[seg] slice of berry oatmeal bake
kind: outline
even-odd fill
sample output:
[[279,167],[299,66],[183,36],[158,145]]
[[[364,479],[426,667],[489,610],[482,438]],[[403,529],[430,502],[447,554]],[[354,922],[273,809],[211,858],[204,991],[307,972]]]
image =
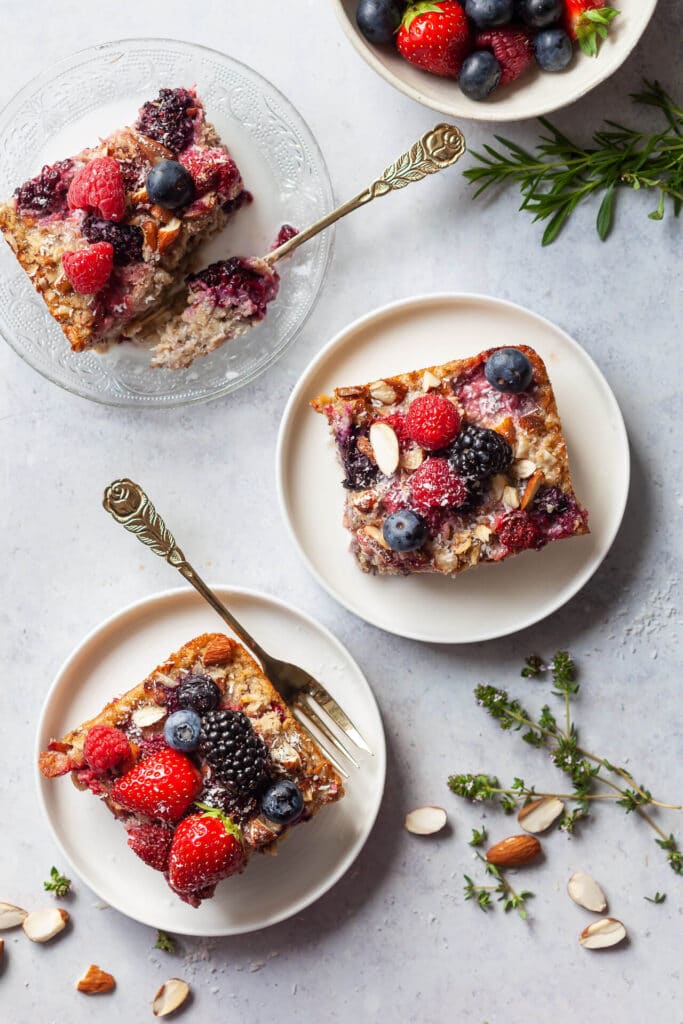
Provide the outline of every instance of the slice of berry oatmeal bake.
[[339,775],[307,733],[299,725],[251,655],[240,644],[222,634],[211,633],[192,639],[129,692],[109,703],[100,714],[49,745],[39,758],[40,771],[47,779],[71,773],[75,785],[100,797],[126,828],[129,846],[149,866],[164,873],[170,887],[183,900],[195,906],[213,895],[217,882],[244,869],[252,851],[272,851],[290,827],[311,819],[324,805],[342,798],[344,790]]
[[320,395],[310,404],[327,418],[345,476],[343,484],[347,492],[343,523],[353,535],[351,549],[362,571],[383,574],[438,573],[453,576],[483,562],[499,562],[526,549],[540,549],[551,541],[588,533],[587,514],[573,492],[565,442],[553,392],[544,363],[532,348],[522,347],[491,349],[474,357],[387,378],[367,385],[337,388],[333,395]]
[[12,198],[0,206],[0,227],[17,258],[76,352],[92,346],[104,348],[137,332],[144,320],[166,305],[171,294],[182,285],[191,255],[201,241],[223,228],[230,214],[249,198],[236,165],[212,124],[206,120],[203,104],[194,89],[162,89],[156,99],[144,104],[133,127],[121,128],[92,148],[42,169],[40,173],[17,188]]

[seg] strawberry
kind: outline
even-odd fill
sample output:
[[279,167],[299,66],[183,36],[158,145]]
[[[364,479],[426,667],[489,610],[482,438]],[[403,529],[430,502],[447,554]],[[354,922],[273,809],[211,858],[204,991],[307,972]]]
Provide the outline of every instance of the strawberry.
[[246,862],[245,850],[241,830],[221,811],[203,804],[198,804],[202,811],[183,820],[176,828],[171,847],[168,871],[169,885],[180,894],[197,894],[227,877],[241,871]]
[[491,50],[501,67],[502,71],[500,81],[501,85],[509,83],[518,78],[534,60],[534,50],[532,34],[525,27],[505,26],[497,29],[493,29],[478,33],[476,40],[477,48]]
[[177,821],[194,802],[202,787],[202,779],[200,773],[188,757],[172,749],[168,748],[139,762],[116,782],[111,791],[112,799],[126,809],[169,822]]
[[114,261],[114,248],[110,242],[98,242],[83,249],[62,253],[62,265],[66,278],[75,290],[81,294],[94,294],[103,288],[108,281],[113,269]]
[[597,56],[600,38],[604,40],[607,36],[610,23],[620,13],[613,8],[606,6],[606,0],[565,0],[565,9],[563,17],[564,28],[572,40],[578,40],[582,50],[589,56]]
[[442,2],[420,2],[410,5],[405,12],[397,37],[397,47],[402,56],[408,61],[435,75],[452,78],[458,78],[463,61],[472,49],[471,33],[468,19],[461,4],[452,0],[442,0]]

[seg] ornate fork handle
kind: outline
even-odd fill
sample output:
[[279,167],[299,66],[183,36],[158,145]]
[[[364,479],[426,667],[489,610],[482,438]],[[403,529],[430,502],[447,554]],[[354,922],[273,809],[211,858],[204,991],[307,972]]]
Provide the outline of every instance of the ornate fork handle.
[[341,218],[378,197],[411,184],[454,164],[465,152],[465,140],[459,129],[452,125],[441,123],[429,131],[395,162],[385,169],[381,176],[366,189],[350,200],[296,235],[265,256],[264,260],[272,265],[311,238]]
[[211,590],[188,561],[150,499],[138,484],[128,479],[122,479],[114,482],[105,489],[103,505],[116,521],[180,572],[255,654],[263,663],[267,658],[266,653],[248,632],[235,618]]

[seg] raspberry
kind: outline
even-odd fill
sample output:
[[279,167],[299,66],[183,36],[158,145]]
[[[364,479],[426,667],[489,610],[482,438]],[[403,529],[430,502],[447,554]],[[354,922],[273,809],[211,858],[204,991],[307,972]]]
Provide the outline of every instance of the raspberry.
[[409,443],[410,439],[407,434],[406,429],[406,416],[401,413],[396,413],[385,417],[380,421],[389,425],[394,431],[401,446]]
[[520,27],[504,27],[496,29],[478,33],[476,40],[476,47],[491,50],[501,66],[502,72],[500,80],[501,85],[509,83],[518,78],[534,60],[533,38],[530,32]]
[[83,222],[81,230],[88,241],[93,243],[105,241],[112,244],[114,252],[114,264],[122,266],[142,261],[144,236],[141,228],[136,225],[118,224],[88,215]]
[[240,173],[235,163],[226,151],[220,148],[199,149],[193,146],[184,151],[179,162],[188,170],[192,177],[197,195],[201,196],[209,192],[216,192],[222,201],[227,201],[231,196],[235,186],[240,179]]
[[113,268],[114,256],[114,248],[110,242],[99,242],[84,249],[63,253],[62,258],[63,269],[67,278],[75,290],[82,294],[93,294],[99,291],[108,281]]
[[68,175],[74,166],[70,160],[65,160],[43,167],[39,175],[25,182],[15,190],[18,209],[23,212],[38,215],[49,214],[66,209],[66,200],[68,189]]
[[427,450],[438,450],[447,446],[453,441],[460,429],[460,417],[454,404],[447,399],[437,395],[422,395],[413,400],[406,416],[406,431],[409,437]]
[[84,745],[84,756],[89,766],[96,771],[105,771],[115,767],[130,754],[130,745],[125,735],[118,729],[107,726],[98,725],[90,728],[87,734]]
[[92,160],[78,171],[72,181],[68,191],[68,204],[71,209],[82,209],[98,213],[107,220],[120,221],[125,213],[126,202],[123,176],[118,161],[111,157],[100,157]]
[[467,498],[467,488],[464,482],[453,470],[446,459],[436,458],[429,458],[417,469],[410,479],[410,485],[413,501],[420,510],[438,508],[457,507],[463,504]]
[[385,493],[382,499],[383,506],[389,514],[406,509],[410,504],[410,493],[408,488],[405,483],[400,480],[396,480],[390,486]]
[[511,551],[519,551],[531,548],[539,548],[543,546],[545,541],[538,527],[525,511],[512,511],[505,514],[499,521],[497,525],[497,531],[502,544]]
[[165,826],[154,824],[143,824],[128,828],[128,845],[144,863],[158,871],[165,871],[167,867],[173,835],[172,831]]
[[173,152],[178,153],[187,147],[192,140],[194,125],[192,117],[188,112],[191,108],[196,112],[196,98],[184,88],[176,89],[161,89],[157,99],[143,104],[135,128],[143,134],[154,139]]

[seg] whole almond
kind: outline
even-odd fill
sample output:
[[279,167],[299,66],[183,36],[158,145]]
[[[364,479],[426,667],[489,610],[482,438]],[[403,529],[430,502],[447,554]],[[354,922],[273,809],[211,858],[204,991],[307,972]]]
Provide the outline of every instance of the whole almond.
[[584,948],[593,949],[609,948],[618,944],[626,938],[626,930],[622,922],[616,919],[607,917],[598,920],[588,925],[579,936],[579,942]]
[[47,942],[64,929],[70,918],[69,913],[61,908],[51,907],[30,912],[23,922],[22,926],[25,933],[30,940],[37,943]]
[[518,813],[517,818],[520,825],[525,831],[535,834],[544,832],[557,820],[564,810],[564,802],[557,797],[542,797],[522,807]]
[[486,860],[497,867],[504,868],[522,866],[534,860],[541,853],[541,845],[538,839],[531,835],[522,834],[506,838],[489,849],[486,854]]
[[567,884],[568,894],[573,901],[584,908],[595,912],[602,913],[607,909],[607,903],[604,893],[596,881],[584,873],[576,872],[570,878]]
[[189,986],[183,979],[171,978],[164,983],[158,991],[155,997],[152,1006],[154,1017],[162,1017],[172,1013],[182,1005],[188,997],[190,990]]
[[102,970],[99,966],[92,964],[88,968],[84,975],[76,984],[77,990],[88,995],[105,993],[112,990],[115,986],[115,978],[110,974]]
[[232,660],[234,645],[229,638],[222,635],[218,635],[212,640],[204,651],[203,660],[205,666],[210,666],[224,664]]
[[22,924],[28,915],[27,911],[10,903],[0,902],[0,930],[10,929],[18,926]]

